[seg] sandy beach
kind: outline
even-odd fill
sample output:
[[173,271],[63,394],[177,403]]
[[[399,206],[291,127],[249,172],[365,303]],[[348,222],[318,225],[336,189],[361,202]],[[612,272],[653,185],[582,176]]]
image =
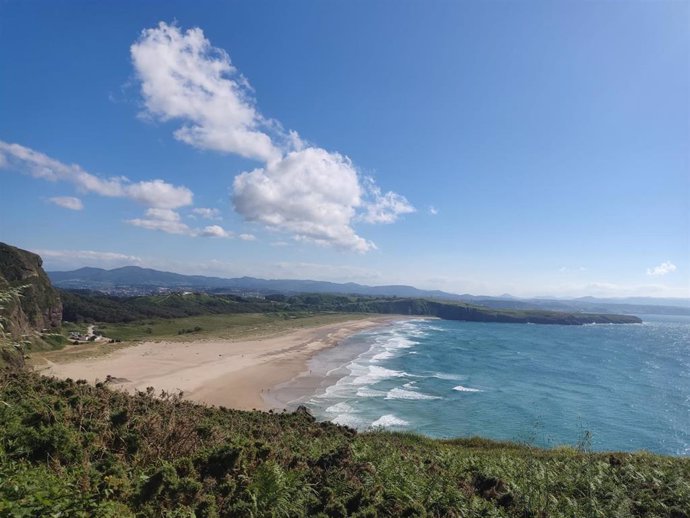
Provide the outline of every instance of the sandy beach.
[[278,403],[270,397],[270,390],[305,372],[308,360],[319,351],[336,345],[345,338],[360,331],[401,319],[400,317],[375,317],[294,330],[271,337],[231,341],[211,339],[187,342],[171,341],[146,342],[115,351],[108,355],[62,363],[49,363],[48,368],[41,370],[42,374],[63,378],[84,379],[91,383],[106,380],[109,376],[117,380],[109,386],[132,392],[154,386],[156,391],[183,392],[185,399],[208,404],[239,409],[267,409],[279,407]]

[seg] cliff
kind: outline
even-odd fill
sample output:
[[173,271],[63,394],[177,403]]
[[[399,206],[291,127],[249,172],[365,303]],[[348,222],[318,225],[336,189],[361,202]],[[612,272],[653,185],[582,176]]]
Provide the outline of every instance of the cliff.
[[52,331],[59,330],[62,318],[62,303],[58,292],[53,287],[48,277],[42,267],[42,259],[36,254],[0,242],[0,293],[7,293],[12,290],[7,301],[3,302],[0,316],[3,322],[4,332],[14,340],[18,340],[24,337],[32,338],[45,329]]

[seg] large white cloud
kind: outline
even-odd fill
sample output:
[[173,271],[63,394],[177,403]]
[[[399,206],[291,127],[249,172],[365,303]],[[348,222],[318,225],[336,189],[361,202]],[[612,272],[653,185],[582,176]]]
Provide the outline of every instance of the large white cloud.
[[177,139],[199,148],[231,153],[264,161],[264,166],[239,174],[233,181],[233,201],[236,211],[248,221],[258,222],[270,228],[290,233],[297,239],[364,252],[376,248],[373,243],[358,235],[353,226],[353,222],[392,223],[403,214],[413,212],[414,208],[404,197],[393,192],[383,193],[371,178],[362,178],[347,156],[306,145],[295,131],[284,132],[278,122],[265,118],[257,109],[251,88],[246,80],[231,63],[230,57],[224,50],[213,47],[200,28],[183,31],[176,26],[161,23],[156,27],[145,30],[131,48],[132,61],[140,81],[146,115],[162,120],[180,120],[183,125],[174,133]]
[[289,152],[283,159],[271,162],[264,167],[240,174],[235,178],[233,186],[233,201],[235,209],[247,220],[259,222],[269,227],[290,232],[298,239],[307,240],[321,244],[331,244],[364,252],[375,247],[372,243],[357,235],[350,225],[356,210],[362,203],[362,190],[357,173],[348,158],[336,153],[330,153],[318,147]]
[[65,164],[44,154],[24,146],[5,142],[0,140],[0,162],[3,168],[12,168],[38,178],[54,181],[64,181],[74,184],[80,191],[93,193],[108,197],[119,197],[128,198],[150,207],[172,209],[190,205],[193,199],[193,192],[184,186],[176,186],[159,179],[139,182],[132,182],[123,177],[102,178],[86,171],[77,164]]
[[165,121],[175,119],[184,123],[174,134],[177,139],[200,148],[234,153],[250,158],[267,160],[279,158],[281,154],[265,131],[270,125],[255,109],[250,86],[232,65],[229,56],[223,50],[212,47],[200,28],[193,28],[183,33],[178,27],[161,22],[157,27],[144,30],[139,38],[131,47],[132,60],[140,82],[147,114]]

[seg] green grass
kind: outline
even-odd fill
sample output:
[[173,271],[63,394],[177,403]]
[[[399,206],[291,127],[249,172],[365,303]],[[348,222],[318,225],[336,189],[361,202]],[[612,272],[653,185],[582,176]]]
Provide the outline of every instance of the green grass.
[[183,401],[175,396],[154,397],[152,391],[132,396],[79,382],[43,378],[30,372],[0,372],[0,511],[0,516],[141,516],[192,517],[235,516],[271,517],[284,516],[348,516],[521,517],[642,517],[687,518],[690,507],[690,460],[642,453],[591,453],[573,448],[546,450],[476,438],[440,441],[405,433],[372,432],[362,433],[328,423],[317,423],[306,413],[278,414],[210,408]]
[[52,348],[61,348],[70,342],[67,337],[60,333],[45,333],[41,335],[41,339],[45,342]]
[[[106,323],[95,326],[107,337],[124,341],[178,338],[182,340],[195,340],[201,338],[215,338],[234,339],[249,336],[269,335],[292,329],[322,325],[360,318],[370,317],[373,315],[341,314],[316,314],[305,313],[251,313],[206,315],[182,318],[146,320],[131,323],[115,324]],[[192,330],[198,326],[202,330],[178,336],[180,330]]]

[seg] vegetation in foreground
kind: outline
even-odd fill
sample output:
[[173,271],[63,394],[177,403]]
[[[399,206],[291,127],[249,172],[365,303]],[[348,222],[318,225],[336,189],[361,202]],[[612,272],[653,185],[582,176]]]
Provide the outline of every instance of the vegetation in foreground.
[[173,395],[155,397],[152,390],[132,396],[79,382],[43,378],[30,372],[4,370],[0,375],[0,516],[156,516],[179,517],[248,516],[258,517],[309,516],[564,517],[644,517],[687,518],[690,507],[690,459],[647,454],[595,453],[569,448],[546,450],[476,439],[437,441],[409,434],[376,431],[363,433],[329,423],[318,423],[306,412],[276,414],[211,408],[186,402]]

